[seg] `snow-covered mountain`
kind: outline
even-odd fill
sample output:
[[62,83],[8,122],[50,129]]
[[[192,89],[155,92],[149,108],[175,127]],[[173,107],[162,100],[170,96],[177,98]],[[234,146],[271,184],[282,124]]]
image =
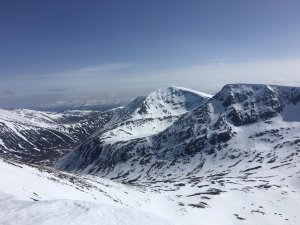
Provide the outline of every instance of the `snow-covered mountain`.
[[189,112],[181,116],[161,132],[145,137],[114,143],[107,144],[100,139],[90,138],[67,156],[60,164],[58,168],[81,174],[91,174],[134,185],[145,186],[154,191],[164,193],[172,201],[177,202],[177,211],[181,212],[186,224],[198,224],[199,220],[204,223],[219,224],[221,219],[223,224],[298,224],[300,220],[294,208],[299,208],[300,178],[300,116],[300,88],[268,85],[233,84],[227,85],[217,94]]
[[50,161],[55,158],[57,158],[69,151],[76,146],[96,130],[101,127],[110,120],[113,114],[117,109],[105,112],[89,111],[66,111],[61,113],[49,112],[44,112],[25,109],[11,110],[6,110],[0,109],[0,154],[9,157],[18,158],[24,161],[35,161],[35,162],[43,160]]
[[[189,165],[190,170],[184,170],[183,174],[200,170],[199,164],[192,168],[196,156],[226,155],[230,158],[231,151],[236,151],[240,154],[251,151],[257,140],[256,136],[262,133],[267,135],[271,132],[279,133],[288,128],[293,132],[291,124],[300,122],[299,113],[300,88],[262,85],[235,84],[237,85],[227,85],[217,94],[208,100],[199,101],[200,105],[190,112],[183,115],[178,119],[176,118],[171,124],[155,134],[145,136],[141,135],[126,136],[121,140],[122,134],[118,133],[116,139],[119,141],[111,141],[114,132],[109,131],[109,136],[102,130],[96,133],[68,155],[61,163],[60,168],[70,171],[74,171],[112,177],[129,177],[133,179],[136,174],[147,179],[160,175],[167,176],[171,167],[177,173],[172,172],[173,176],[181,175],[182,165]],[[119,123],[114,130],[122,130],[121,126],[131,122]],[[272,148],[277,145],[267,140],[265,144]],[[140,130],[127,130],[126,134],[133,131],[140,134]]]
[[179,116],[185,113],[202,104],[204,100],[205,100],[211,97],[211,95],[192,90],[187,88],[171,86],[171,87],[159,89],[151,93],[147,96],[142,97],[138,97],[131,103],[115,114],[110,123],[111,124],[121,122],[128,120],[132,121],[135,120],[151,118],[162,118],[172,116]]
[[163,130],[169,126],[182,115],[202,104],[211,97],[210,95],[184,88],[180,87],[169,87],[167,88],[159,89],[147,96],[142,97],[138,97],[132,102],[114,114],[111,120],[106,124],[104,129],[101,129],[92,136],[98,138],[101,140],[111,144],[116,142],[129,140],[153,135]]
[[[31,212],[41,207],[40,213],[47,222],[51,221],[48,214],[58,218],[57,223],[77,221],[72,211],[78,213],[79,221],[94,221],[87,218],[96,215],[116,218],[118,213],[132,215],[132,225],[137,217],[150,218],[150,222],[141,220],[143,224],[173,224],[184,225],[219,224],[229,225],[236,224],[296,225],[300,223],[299,210],[300,204],[300,88],[269,85],[233,84],[224,86],[220,92],[212,96],[181,88],[173,87],[159,90],[145,97],[140,97],[127,106],[114,112],[110,120],[58,163],[55,168],[49,168],[41,165],[21,164],[11,160],[0,160],[0,174],[1,178],[0,195],[0,222],[14,221],[20,214],[32,216]],[[106,206],[131,208],[117,211]],[[129,220],[125,217],[124,224]],[[52,208],[58,207],[59,211]]]
[[[73,159],[66,159],[61,168],[67,169],[70,165],[73,168],[79,168],[95,163],[99,163],[97,159],[101,159],[101,163],[111,163],[105,157],[114,154],[122,160],[123,155],[116,155],[113,150],[115,146],[119,147],[123,146],[123,143],[133,145],[141,139],[147,140],[152,136],[164,130],[171,125],[182,115],[205,103],[211,96],[206,94],[179,87],[169,87],[164,89],[160,89],[144,97],[139,97],[119,111],[115,113],[111,120],[101,129],[96,132],[67,157]],[[80,157],[84,154],[84,158]],[[67,166],[63,165],[68,164]]]

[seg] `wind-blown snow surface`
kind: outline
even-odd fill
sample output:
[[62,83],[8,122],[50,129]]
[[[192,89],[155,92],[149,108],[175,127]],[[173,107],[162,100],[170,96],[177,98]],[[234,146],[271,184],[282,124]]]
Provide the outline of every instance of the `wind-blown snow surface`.
[[108,180],[90,177],[80,177],[70,174],[58,172],[52,169],[39,166],[27,165],[17,163],[10,160],[4,160],[0,159],[0,175],[1,179],[0,192],[0,225],[13,225],[18,224],[22,225],[61,224],[87,224],[91,225],[95,224],[110,225],[133,225],[137,224],[154,225],[158,224],[167,225],[172,225],[167,220],[149,212],[141,211],[138,206],[140,201],[144,201],[148,198],[140,191]]
[[17,224],[28,225],[52,225],[57,224],[80,225],[84,224],[93,225],[149,225],[171,225],[171,224],[150,214],[145,213],[123,208],[116,207],[86,202],[70,200],[56,200],[35,202],[19,201],[14,200],[4,195],[0,194],[0,220],[2,225],[13,225]]
[[14,225],[18,224],[27,225],[53,225],[57,224],[80,225],[84,224],[93,225],[150,225],[171,225],[171,224],[161,219],[149,214],[128,209],[104,205],[88,202],[69,200],[57,200],[33,202],[15,200],[4,195],[4,197],[0,192],[0,220],[2,225]]

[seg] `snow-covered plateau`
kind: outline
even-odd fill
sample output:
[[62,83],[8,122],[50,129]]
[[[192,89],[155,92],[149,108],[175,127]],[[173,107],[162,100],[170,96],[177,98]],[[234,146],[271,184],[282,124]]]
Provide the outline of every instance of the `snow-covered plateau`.
[[[300,224],[300,137],[300,88],[270,85],[238,84],[225,85],[215,96],[179,87],[171,87],[157,90],[147,96],[139,97],[126,106],[105,112],[79,111],[71,111],[57,114],[25,110],[0,110],[0,224],[99,224],[103,225],[118,224],[144,224],[203,225],[207,224],[242,225],[258,224],[271,225],[295,225]],[[59,143],[49,149],[52,155],[59,151],[56,157],[48,157],[47,145],[39,146],[39,140],[52,143],[50,132],[59,136],[63,134],[70,138],[60,142],[61,145],[72,139],[72,145],[62,145],[69,151],[61,151]]]

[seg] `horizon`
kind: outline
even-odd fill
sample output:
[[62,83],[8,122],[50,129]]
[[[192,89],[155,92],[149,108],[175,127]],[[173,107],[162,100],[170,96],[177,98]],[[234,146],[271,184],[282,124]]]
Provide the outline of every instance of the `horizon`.
[[222,0],[208,1],[153,1],[149,2],[127,1],[80,1],[42,2],[31,0],[25,2],[11,1],[3,3],[0,12],[0,108],[33,108],[42,106],[98,103],[103,104],[118,104],[129,101],[136,96],[145,95],[156,89],[169,86],[181,86],[213,95],[227,83],[254,83],[300,87],[300,26],[300,2],[293,0],[240,1],[236,0],[226,1]]
[[72,110],[76,111],[76,110],[99,111],[108,111],[119,107],[123,107],[133,102],[137,98],[142,97],[146,97],[155,92],[162,89],[173,88],[183,89],[192,93],[195,91],[201,95],[208,96],[210,99],[222,91],[224,87],[233,85],[254,86],[256,85],[261,86],[282,87],[289,88],[300,88],[299,86],[294,86],[278,84],[249,83],[229,83],[222,86],[217,92],[213,93],[202,92],[201,90],[192,89],[181,86],[172,85],[159,88],[150,91],[143,95],[135,95],[130,98],[126,98],[121,100],[121,98],[108,100],[109,101],[103,100],[94,100],[78,101],[74,100],[68,101],[58,101],[53,104],[44,104],[26,107],[4,107],[0,109],[12,110],[17,109],[25,109],[38,111],[53,112],[63,112]]

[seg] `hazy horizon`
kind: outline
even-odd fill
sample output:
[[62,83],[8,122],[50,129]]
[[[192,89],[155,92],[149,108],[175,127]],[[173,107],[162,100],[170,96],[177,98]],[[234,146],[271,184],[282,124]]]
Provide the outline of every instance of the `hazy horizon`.
[[5,108],[25,107],[29,108],[45,105],[108,103],[126,102],[139,95],[144,95],[158,88],[174,85],[181,86],[212,94],[228,83],[258,83],[300,86],[300,26],[300,2],[293,0],[240,1],[236,0],[194,1],[113,1],[77,1],[43,2],[30,0],[25,2],[15,1],[7,1],[0,6],[0,107]]

